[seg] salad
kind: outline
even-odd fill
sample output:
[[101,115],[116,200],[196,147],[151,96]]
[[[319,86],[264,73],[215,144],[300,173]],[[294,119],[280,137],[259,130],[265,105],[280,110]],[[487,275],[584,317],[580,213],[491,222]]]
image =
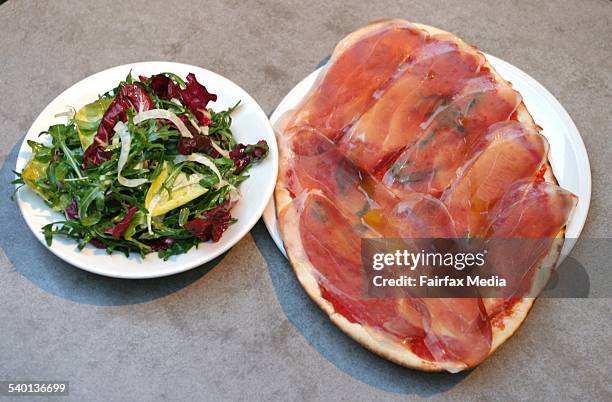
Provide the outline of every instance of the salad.
[[191,72],[184,80],[171,72],[136,78],[130,73],[117,87],[76,111],[65,113],[69,123],[52,125],[45,133],[51,138],[51,145],[28,140],[33,156],[21,172],[16,172],[15,184],[27,185],[53,209],[65,215],[65,219],[42,227],[47,244],[57,235],[77,240],[79,250],[90,244],[109,252],[138,253],[142,255],[155,252],[163,259],[186,252],[201,242],[218,242],[225,230],[235,221],[230,211],[240,197],[239,184],[248,178],[249,167],[268,156],[268,144],[263,140],[251,145],[238,144],[231,132],[232,116],[240,102],[227,110],[216,112],[206,106],[217,99],[217,95],[209,93]]

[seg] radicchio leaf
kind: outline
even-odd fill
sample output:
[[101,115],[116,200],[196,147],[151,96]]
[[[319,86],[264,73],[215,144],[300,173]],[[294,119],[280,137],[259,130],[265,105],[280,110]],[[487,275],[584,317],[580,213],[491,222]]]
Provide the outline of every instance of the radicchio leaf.
[[185,223],[184,228],[190,231],[195,236],[203,242],[211,240],[215,242],[219,241],[223,233],[228,228],[231,219],[230,210],[231,207],[228,199],[226,201],[213,209],[202,214],[200,218],[195,218]]
[[200,124],[207,127],[211,122],[205,113],[208,102],[217,100],[217,95],[209,93],[205,87],[199,83],[193,73],[189,73],[186,78],[187,80],[186,87],[181,93],[182,101],[194,115]]
[[94,139],[94,143],[97,142],[103,144],[105,144],[112,138],[114,125],[119,121],[124,121],[127,119],[125,111],[130,108],[130,102],[119,94],[113,100],[104,114],[97,130],[97,133]]
[[95,247],[99,249],[106,249],[107,247],[105,243],[97,239],[93,238],[88,242],[91,244]]
[[149,85],[153,90],[158,97],[162,99],[169,100],[173,98],[181,100],[181,91],[180,86],[167,76],[162,74],[151,76]]
[[108,160],[112,157],[112,151],[105,150],[104,145],[99,144],[94,141],[86,150],[83,156],[83,161],[82,168],[85,169],[89,166],[96,166],[101,164]]
[[129,226],[135,214],[139,209],[135,206],[131,206],[128,210],[125,216],[119,221],[115,227],[111,229],[107,229],[107,232],[117,239],[122,236]]
[[78,218],[79,214],[78,205],[76,198],[72,198],[72,199],[69,205],[64,209],[65,215],[68,220],[72,220]]
[[112,152],[105,150],[105,147],[112,138],[114,134],[113,130],[117,122],[121,121],[123,122],[127,121],[126,110],[133,107],[137,112],[149,110],[154,107],[153,101],[143,88],[137,84],[127,84],[120,87],[116,96],[111,103],[102,118],[93,142],[85,151],[83,157],[83,168],[90,166],[96,166],[106,161],[111,158]]
[[119,96],[125,99],[129,100],[134,107],[137,112],[149,110],[153,108],[154,104],[152,100],[148,94],[140,85],[136,84],[128,84],[120,87],[119,92]]
[[175,239],[171,237],[162,237],[160,238],[150,242],[148,242],[148,244],[152,249],[152,250],[157,252],[158,251],[164,250],[169,248],[176,243],[176,239]]
[[190,155],[195,152],[204,153],[214,158],[217,158],[221,156],[217,150],[212,146],[212,141],[208,136],[200,134],[193,134],[193,138],[183,137],[179,140],[177,148],[178,152],[184,155]]
[[245,167],[249,165],[252,161],[256,161],[264,158],[267,154],[269,148],[265,140],[261,140],[256,143],[258,144],[250,145],[238,144],[230,151],[229,156],[235,164],[235,173],[238,174],[243,171]]

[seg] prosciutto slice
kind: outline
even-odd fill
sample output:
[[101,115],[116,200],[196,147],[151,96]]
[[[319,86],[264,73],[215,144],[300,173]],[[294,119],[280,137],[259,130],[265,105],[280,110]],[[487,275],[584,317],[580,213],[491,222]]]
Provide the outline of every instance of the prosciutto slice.
[[441,201],[425,194],[412,193],[404,199],[398,202],[394,206],[385,209],[379,208],[374,208],[363,214],[363,222],[374,231],[385,237],[414,239],[423,238],[451,238],[456,237],[453,220],[446,207]]
[[420,127],[425,132],[414,145],[408,147],[384,175],[384,183],[395,189],[427,193],[438,197],[449,187],[456,175],[457,170],[473,157],[478,144],[491,125],[497,122],[507,120],[514,112],[522,100],[520,95],[504,83],[497,82],[490,74],[485,72],[469,80],[464,88],[449,102],[443,105],[439,105],[430,118],[420,123]]
[[[488,254],[486,271],[488,275],[497,275],[507,279],[508,296],[504,298],[486,299],[485,305],[490,316],[497,314],[501,308],[513,298],[536,297],[544,283],[538,284],[533,281],[535,274],[554,245],[560,247],[560,239],[556,237],[566,224],[577,201],[576,196],[554,184],[541,181],[532,182],[526,181],[516,183],[490,213],[492,220],[488,233],[492,247],[488,248]],[[522,250],[517,254],[516,249]]]
[[423,329],[411,323],[397,311],[398,302],[393,299],[373,299],[366,296],[363,288],[360,246],[361,238],[376,235],[369,232],[364,232],[356,219],[341,212],[328,197],[318,191],[307,191],[298,196],[287,209],[296,209],[297,219],[284,221],[285,215],[280,216],[281,224],[298,226],[302,248],[314,269],[321,295],[332,304],[335,310],[352,322],[367,323],[372,328],[388,332],[393,336],[401,339],[424,338]]
[[483,237],[483,229],[490,218],[487,213],[495,204],[510,188],[515,182],[530,178],[534,180],[546,161],[548,150],[548,142],[534,127],[514,121],[507,121],[491,126],[488,133],[478,148],[482,149],[474,158],[463,167],[461,173],[443,196],[443,199],[455,221],[455,228],[459,237]]
[[289,167],[280,173],[285,175],[289,192],[295,196],[306,190],[315,189],[321,190],[326,196],[334,201],[335,205],[346,213],[360,216],[371,209],[384,209],[396,204],[398,200],[392,192],[386,187],[372,178],[367,172],[363,172],[359,169],[339,151],[333,142],[316,130],[304,128],[283,139],[286,144],[283,154],[283,165]]
[[529,181],[517,182],[512,187],[504,196],[490,213],[492,222],[488,230],[487,237],[498,238],[555,238],[565,225],[577,202],[577,197],[573,194],[557,185],[538,179],[533,182]]
[[377,101],[359,120],[341,142],[341,150],[364,171],[375,172],[393,162],[403,148],[416,142],[425,133],[422,124],[433,114],[436,109],[449,102],[478,72],[484,60],[482,55],[471,49],[462,49],[454,42],[432,37],[410,57],[397,79],[382,93]]
[[307,126],[317,128],[324,135],[331,139],[338,139],[347,127],[376,101],[375,93],[382,90],[393,78],[394,73],[406,60],[414,50],[420,47],[425,37],[422,31],[406,23],[392,21],[380,24],[380,27],[359,38],[349,37],[339,44],[320,82],[300,108],[293,115],[285,127],[285,131],[289,132],[296,127]]

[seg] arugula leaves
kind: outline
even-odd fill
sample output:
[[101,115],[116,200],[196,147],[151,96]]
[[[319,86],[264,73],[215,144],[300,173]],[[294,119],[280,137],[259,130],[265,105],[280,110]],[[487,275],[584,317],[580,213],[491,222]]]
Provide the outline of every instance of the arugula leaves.
[[[217,112],[207,109],[193,110],[194,105],[204,105],[217,96],[210,93],[190,75],[188,84],[173,73],[164,73],[148,78],[135,79],[131,74],[115,88],[79,110],[67,124],[52,125],[44,134],[51,136],[51,145],[27,141],[32,150],[32,158],[14,182],[30,186],[53,210],[66,214],[66,219],[42,227],[47,244],[51,245],[55,235],[75,239],[80,250],[88,244],[113,252],[147,254],[155,251],[163,259],[186,252],[209,238],[207,234],[215,233],[214,239],[235,221],[228,212],[235,201],[236,187],[247,178],[248,168],[267,156],[267,143],[246,146],[237,143],[232,134],[232,114],[239,106],[240,102],[225,111]],[[201,147],[197,152],[206,153],[218,171],[180,154],[178,144],[183,137],[173,123],[164,119],[147,120],[135,125],[133,119],[138,112],[133,101],[130,108],[114,118],[125,123],[131,139],[127,161],[120,174],[127,179],[146,179],[146,183],[131,188],[118,182],[118,165],[122,145],[117,135],[109,138],[102,150],[109,155],[97,165],[83,164],[83,156],[88,147],[100,145],[96,134],[102,121],[109,121],[109,107],[125,85],[136,85],[143,89],[139,94],[155,108],[169,110],[182,120],[202,145],[212,142],[231,156],[224,157],[209,147]],[[168,212],[155,216],[152,212],[162,202],[171,203]],[[181,99],[187,97],[189,108]],[[158,178],[159,188],[153,186]]]

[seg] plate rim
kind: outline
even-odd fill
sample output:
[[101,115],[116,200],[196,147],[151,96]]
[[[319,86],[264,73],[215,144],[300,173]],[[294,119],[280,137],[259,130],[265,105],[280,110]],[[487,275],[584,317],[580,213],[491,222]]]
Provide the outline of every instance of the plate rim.
[[[571,148],[575,155],[578,163],[583,162],[586,176],[579,182],[585,186],[579,186],[584,192],[584,197],[579,198],[579,204],[568,221],[574,224],[572,237],[567,237],[567,231],[559,263],[569,254],[575,245],[585,226],[590,206],[592,194],[592,173],[588,154],[581,134],[570,115],[560,102],[537,80],[516,66],[496,56],[482,52],[496,70],[500,67],[511,70],[523,79],[522,83],[529,85],[539,94],[543,96],[554,108],[563,125],[571,134]],[[267,230],[277,247],[286,258],[287,256],[277,225],[277,220],[275,208],[275,200],[272,196],[262,216]],[[285,110],[280,110],[280,106],[289,101],[294,97],[293,93],[310,80],[316,81],[315,77],[319,75],[328,64],[329,61],[307,75],[288,91],[270,115],[270,121],[273,126]],[[507,79],[501,72],[502,78]],[[302,96],[298,103],[304,98]]]
[[[229,250],[245,237],[257,223],[263,214],[268,202],[264,202],[255,213],[250,213],[239,232],[235,234],[235,239],[220,247],[215,248],[212,252],[201,258],[179,262],[173,261],[165,261],[168,265],[168,269],[158,270],[152,272],[138,269],[119,271],[108,271],[89,265],[78,260],[70,260],[70,255],[54,247],[47,245],[39,227],[35,227],[24,210],[26,202],[20,194],[21,190],[15,193],[15,198],[22,216],[28,227],[35,237],[45,248],[64,261],[73,266],[88,272],[103,276],[124,279],[149,279],[169,276],[181,273],[203,265],[213,260]],[[27,141],[38,121],[43,115],[48,113],[52,105],[87,80],[95,80],[96,76],[110,73],[113,70],[129,69],[134,70],[148,66],[162,65],[169,66],[173,65],[181,68],[194,69],[211,74],[214,78],[227,81],[244,94],[246,99],[253,103],[257,117],[263,122],[270,137],[269,146],[269,154],[273,180],[267,177],[264,189],[264,199],[268,200],[272,198],[278,173],[278,149],[274,132],[269,119],[259,103],[242,87],[227,77],[208,69],[190,64],[171,61],[141,61],[113,66],[86,76],[68,87],[50,101],[45,106],[35,118],[22,139],[15,163],[15,172],[19,171],[20,155],[28,149]],[[112,253],[123,256],[123,263],[140,266],[147,265],[143,260],[133,259],[137,254],[130,252],[130,257],[126,257],[121,253]],[[198,247],[190,249],[184,256],[195,251]],[[80,253],[75,244],[73,252]],[[21,186],[15,185],[16,190]],[[159,258],[156,254],[154,258]]]

